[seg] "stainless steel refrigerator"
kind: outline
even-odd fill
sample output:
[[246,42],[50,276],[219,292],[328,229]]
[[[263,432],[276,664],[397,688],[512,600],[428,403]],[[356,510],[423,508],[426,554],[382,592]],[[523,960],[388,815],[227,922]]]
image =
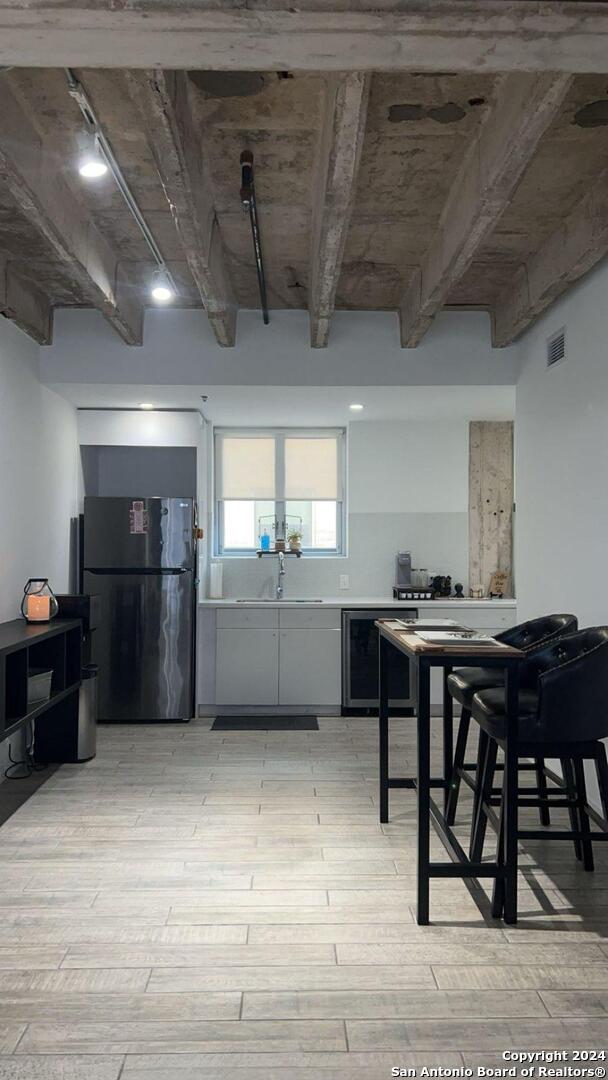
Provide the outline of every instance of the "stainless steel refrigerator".
[[195,580],[196,573],[195,502],[187,498],[161,498],[85,497],[82,536],[82,592],[100,596],[101,604],[100,620],[93,647],[95,661],[99,664],[99,720],[120,721],[190,720],[194,713]]

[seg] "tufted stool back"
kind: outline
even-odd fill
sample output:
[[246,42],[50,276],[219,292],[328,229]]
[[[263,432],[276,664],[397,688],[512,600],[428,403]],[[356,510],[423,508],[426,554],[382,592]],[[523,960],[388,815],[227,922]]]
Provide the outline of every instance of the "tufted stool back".
[[537,720],[539,734],[543,732],[547,739],[570,741],[592,741],[608,737],[608,627],[585,628],[563,637],[539,651],[535,651],[528,663],[528,670],[535,670],[539,697]]

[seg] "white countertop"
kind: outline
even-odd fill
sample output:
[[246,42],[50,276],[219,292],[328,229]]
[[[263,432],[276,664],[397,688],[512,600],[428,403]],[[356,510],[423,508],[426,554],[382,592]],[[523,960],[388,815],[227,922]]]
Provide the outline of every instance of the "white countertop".
[[425,610],[448,606],[455,609],[492,608],[502,608],[515,609],[517,602],[515,598],[493,599],[477,599],[467,598],[460,600],[453,597],[430,601],[418,600],[406,601],[383,597],[360,597],[347,595],[338,598],[334,597],[321,598],[321,603],[310,600],[295,601],[287,597],[281,600],[265,599],[247,599],[243,601],[233,598],[219,600],[207,598],[198,602],[202,607],[226,607],[239,608],[256,607],[307,608],[327,607],[344,609],[361,608],[416,608]]

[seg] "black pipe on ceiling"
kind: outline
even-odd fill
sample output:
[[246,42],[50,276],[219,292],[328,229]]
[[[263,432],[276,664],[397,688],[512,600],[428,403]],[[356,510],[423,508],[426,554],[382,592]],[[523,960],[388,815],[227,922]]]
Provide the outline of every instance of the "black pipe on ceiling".
[[264,324],[269,324],[269,318],[264,267],[254,182],[253,161],[253,155],[251,151],[245,150],[240,154],[241,174],[241,185],[240,196],[244,210],[249,213],[260,296]]

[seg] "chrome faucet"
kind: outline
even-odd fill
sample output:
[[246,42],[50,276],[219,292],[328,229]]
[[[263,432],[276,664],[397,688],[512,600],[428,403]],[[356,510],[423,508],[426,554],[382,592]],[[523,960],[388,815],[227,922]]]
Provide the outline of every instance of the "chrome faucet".
[[282,580],[286,573],[283,551],[278,551],[278,577],[276,589],[276,596],[277,600],[282,600],[284,590]]

